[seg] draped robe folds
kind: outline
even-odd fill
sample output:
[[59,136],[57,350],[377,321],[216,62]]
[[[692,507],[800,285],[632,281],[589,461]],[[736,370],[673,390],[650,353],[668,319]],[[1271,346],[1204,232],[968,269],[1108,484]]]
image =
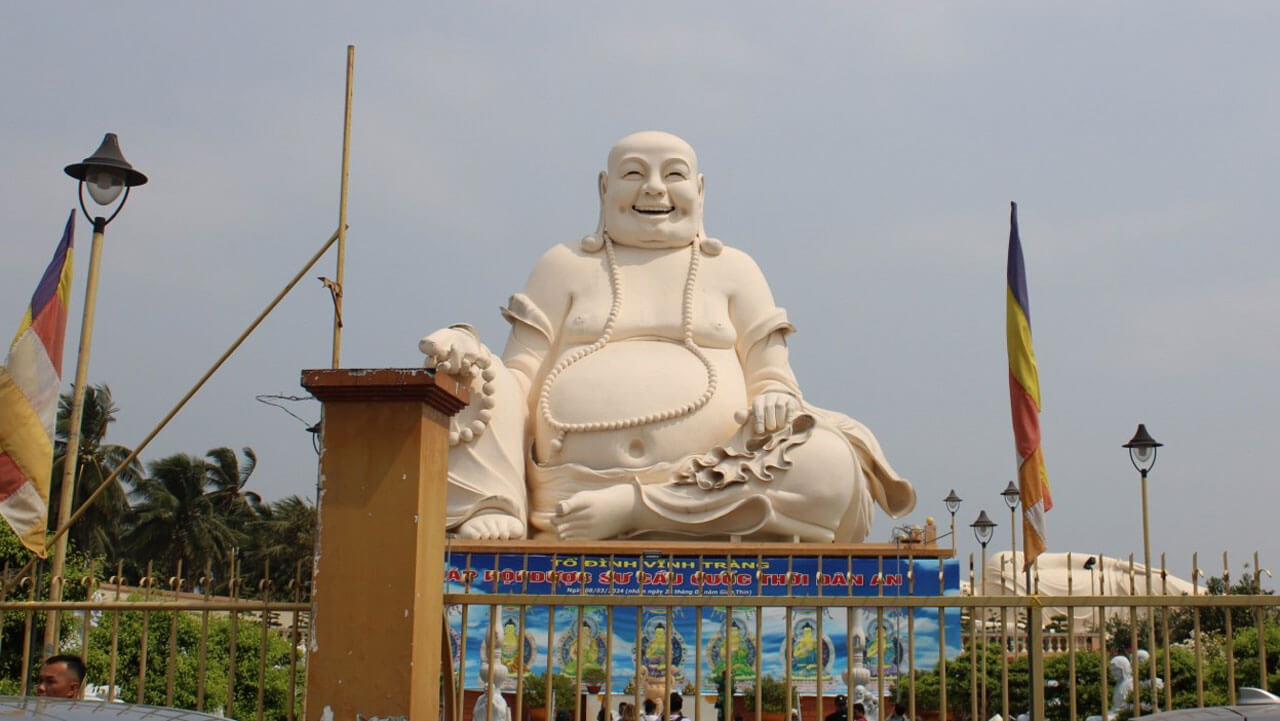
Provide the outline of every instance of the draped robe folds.
[[[795,453],[816,433],[834,433],[847,444],[849,468],[830,473],[858,485],[847,508],[830,510],[821,537],[847,542],[863,541],[869,527],[873,501],[895,518],[912,510],[916,498],[910,485],[893,471],[871,431],[850,417],[805,403],[785,357],[785,337],[794,330],[782,309],[767,303],[750,318],[735,318],[726,340],[693,338],[706,353],[731,353],[738,377],[721,378],[720,395],[741,394],[747,402],[765,392],[783,392],[800,400],[800,411],[784,428],[760,438],[754,435],[751,422],[730,429],[698,452],[660,458],[642,467],[594,468],[566,457],[538,458],[536,436],[547,431],[538,414],[539,392],[548,371],[568,350],[566,320],[554,322],[528,293],[516,293],[501,311],[513,328],[501,361],[509,373],[498,373],[493,387],[494,409],[489,429],[474,442],[453,447],[449,456],[448,528],[453,529],[480,513],[501,512],[526,521],[529,536],[554,536],[551,520],[558,504],[578,492],[625,484],[633,485],[647,509],[689,531],[663,534],[667,536],[694,535],[746,536],[765,531],[771,518],[788,513],[770,492],[784,484]],[[600,413],[609,415],[609,388],[598,388]],[[671,345],[685,354],[677,339],[641,338],[640,343]],[[752,260],[740,252],[725,248],[735,259],[760,275]],[[654,535],[636,528],[622,537]],[[782,345],[782,362],[777,362],[777,346]],[[732,348],[704,350],[722,343]],[[623,304],[641,302],[626,295]],[[792,487],[786,490],[803,495],[804,490]],[[719,259],[702,258],[706,266]],[[575,262],[585,254],[574,250]],[[723,333],[724,322],[713,325]],[[729,374],[721,363],[720,376]],[[619,377],[618,384],[635,380]]]

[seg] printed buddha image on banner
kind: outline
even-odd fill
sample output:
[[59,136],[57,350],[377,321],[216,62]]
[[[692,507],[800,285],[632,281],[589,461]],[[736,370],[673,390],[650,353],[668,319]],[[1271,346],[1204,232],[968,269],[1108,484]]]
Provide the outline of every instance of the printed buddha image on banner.
[[[702,595],[817,596],[907,596],[956,595],[959,591],[959,567],[956,561],[943,561],[943,588],[939,591],[937,559],[815,558],[755,558],[634,556],[565,556],[452,552],[446,565],[446,593],[478,596],[467,608],[465,634],[461,604],[448,608],[451,638],[466,641],[463,675],[466,688],[481,688],[480,665],[489,652],[485,639],[492,632],[501,642],[501,656],[510,673],[504,687],[513,691],[521,673],[544,674],[549,659],[554,672],[575,680],[581,668],[585,686],[607,685],[611,693],[630,693],[638,676],[641,683],[664,683],[669,652],[672,686],[683,690],[701,680],[703,693],[713,693],[722,680],[727,661],[736,688],[747,689],[755,683],[757,658],[763,675],[785,679],[790,658],[792,680],[802,693],[813,690],[820,674],[825,687],[844,686],[851,648],[874,679],[880,666],[887,682],[907,671],[908,610],[887,604],[878,625],[874,609],[793,607],[788,648],[788,620],[785,608],[661,607],[661,596],[696,596],[701,582]],[[502,606],[493,621],[482,597],[492,593],[636,596],[653,598],[653,606],[613,606],[572,607]],[[938,660],[938,609],[918,608],[914,614],[915,667],[931,668]],[[945,614],[948,658],[961,653],[961,631],[958,608]],[[908,588],[908,570],[913,570],[914,583]],[[695,648],[699,638],[703,648],[700,658]]]

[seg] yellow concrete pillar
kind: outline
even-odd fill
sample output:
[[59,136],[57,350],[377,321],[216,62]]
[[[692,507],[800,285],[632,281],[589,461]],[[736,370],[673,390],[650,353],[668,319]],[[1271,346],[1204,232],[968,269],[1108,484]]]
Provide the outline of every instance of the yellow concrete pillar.
[[320,458],[319,533],[312,596],[312,637],[307,669],[306,720],[347,721],[376,718],[436,719],[440,708],[444,532],[449,417],[465,406],[468,392],[449,377],[421,369],[303,370],[301,384],[323,403],[322,453]]

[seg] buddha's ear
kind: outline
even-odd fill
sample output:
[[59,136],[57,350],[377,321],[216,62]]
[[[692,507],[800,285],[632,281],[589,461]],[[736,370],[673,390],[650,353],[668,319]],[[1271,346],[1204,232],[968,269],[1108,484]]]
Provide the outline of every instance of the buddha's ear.
[[589,248],[589,252],[593,252],[600,248],[594,247],[597,240],[603,248],[605,225],[604,219],[605,215],[604,211],[605,195],[607,188],[607,172],[601,171],[598,177],[598,187],[600,199],[599,212],[597,226],[595,233],[596,240],[585,246]]

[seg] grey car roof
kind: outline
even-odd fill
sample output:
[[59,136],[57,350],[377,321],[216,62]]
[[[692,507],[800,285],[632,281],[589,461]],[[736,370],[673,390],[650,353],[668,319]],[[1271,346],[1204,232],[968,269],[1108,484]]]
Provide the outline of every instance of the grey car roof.
[[0,697],[0,719],[31,719],[39,721],[86,721],[99,719],[117,721],[205,721],[224,718],[214,715],[193,711],[144,705],[121,704],[95,700],[76,700],[33,697]]
[[1280,704],[1272,703],[1264,703],[1175,710],[1144,716],[1150,721],[1280,721]]

